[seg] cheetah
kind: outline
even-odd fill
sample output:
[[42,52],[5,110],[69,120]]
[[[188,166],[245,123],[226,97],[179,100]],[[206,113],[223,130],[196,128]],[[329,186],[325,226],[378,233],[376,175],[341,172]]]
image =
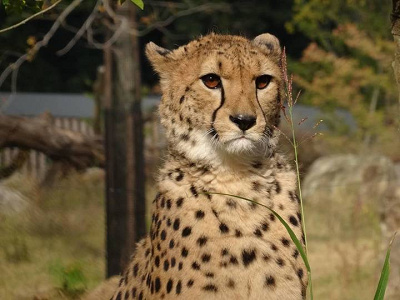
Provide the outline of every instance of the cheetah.
[[276,150],[279,132],[276,128],[279,124],[281,99],[285,95],[280,65],[281,49],[278,39],[267,33],[250,40],[240,36],[222,35],[212,33],[171,51],[150,43],[146,47],[146,54],[160,78],[160,83],[163,94],[159,108],[161,122],[165,128],[168,142],[168,153],[158,181],[158,194],[152,204],[152,221],[149,235],[140,241],[112,299],[280,299],[305,299],[307,283],[306,269],[299,253],[284,227],[268,209],[260,205],[220,193],[246,197],[275,210],[285,219],[299,239],[303,238],[299,201],[296,195],[296,176],[288,162]]

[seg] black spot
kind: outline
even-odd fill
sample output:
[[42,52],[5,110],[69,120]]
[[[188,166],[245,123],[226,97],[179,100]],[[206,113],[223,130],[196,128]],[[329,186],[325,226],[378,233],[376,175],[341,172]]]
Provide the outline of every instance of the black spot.
[[282,244],[286,247],[289,247],[290,243],[290,241],[288,239],[284,238],[281,239]]
[[191,193],[197,198],[198,197],[198,193],[195,187],[192,185],[190,188]]
[[195,215],[196,219],[203,219],[205,215],[204,211],[200,210],[197,210]]
[[276,252],[277,250],[278,252],[278,247],[273,243],[271,245],[271,249]]
[[205,263],[210,261],[211,257],[211,255],[209,254],[203,254],[201,258],[204,263],[205,261]]
[[170,293],[172,289],[173,285],[173,280],[171,279],[169,279],[167,283],[167,290],[166,288],[168,294],[169,293]]
[[295,226],[298,226],[298,222],[295,216],[291,215],[289,218],[290,223]]
[[176,261],[175,257],[172,257],[171,260],[171,268],[173,268],[175,266],[176,262]]
[[289,196],[291,200],[291,201],[296,202],[300,203],[298,202],[300,202],[298,197],[297,196],[295,192],[291,191],[289,191]]
[[275,221],[275,217],[276,218],[274,214],[272,212],[269,216],[271,221]]
[[215,217],[218,218],[218,214],[213,208],[212,211]]
[[182,285],[181,280],[179,280],[176,286],[176,294],[180,294],[181,293],[181,289]]
[[267,254],[264,254],[263,256],[263,260],[267,262],[268,261],[272,258]]
[[167,209],[171,209],[171,204],[172,206],[171,199],[168,199],[166,203],[167,205]]
[[298,256],[299,255],[299,251],[296,249],[295,249],[292,255],[296,260]]
[[178,177],[177,175],[175,179],[177,180],[175,181],[181,181],[184,177],[184,176],[183,172],[179,172]]
[[283,267],[285,264],[282,258],[278,258],[276,261],[277,264],[281,267]]
[[235,232],[235,236],[239,238],[240,237],[242,237],[242,235],[241,231],[236,229]]
[[200,266],[197,262],[193,262],[192,265],[192,269],[196,270],[200,270]]
[[132,297],[135,298],[136,296],[137,288],[135,287],[133,288],[132,289]]
[[161,202],[161,207],[164,208],[165,206],[165,199],[163,196]]
[[161,231],[161,235],[160,235],[162,240],[165,240],[166,238],[166,232],[167,231],[163,230]]
[[177,207],[181,207],[183,203],[184,199],[181,197],[179,198],[178,198],[176,203],[177,205]]
[[133,271],[133,276],[136,277],[137,277],[139,266],[137,262],[134,266]]
[[188,250],[184,247],[183,246],[181,253],[181,254],[183,257],[187,257],[188,255]]
[[158,293],[161,287],[161,285],[160,278],[158,277],[156,277],[155,284],[155,292]]
[[169,261],[167,258],[164,262],[164,270],[167,271],[168,271],[169,267]]
[[236,257],[232,255],[229,261],[230,261],[231,264],[236,265],[238,264],[238,261]]
[[209,285],[205,285],[202,289],[206,291],[215,292],[215,294],[218,290],[218,289],[215,285],[211,284],[207,284]]
[[229,280],[227,284],[228,287],[232,289],[235,287],[235,283],[234,280],[230,279]]
[[176,231],[179,230],[180,225],[180,221],[178,217],[177,220],[176,218],[173,224],[174,231],[175,229]]
[[243,250],[242,253],[242,260],[245,267],[246,267],[253,262],[256,258],[256,253],[255,249],[251,249],[247,250]]
[[174,240],[172,240],[174,239],[170,240],[169,247],[170,249],[174,248],[175,244]]
[[268,231],[269,229],[269,224],[266,222],[265,222],[261,224],[261,229],[264,231]]
[[258,237],[262,237],[263,234],[262,233],[260,229],[257,229],[253,232],[255,236],[256,235]]
[[253,182],[252,183],[252,189],[257,192],[260,191],[261,187],[262,187],[260,183],[256,181],[255,181]]
[[185,99],[185,97],[183,96],[181,97],[179,102],[180,102],[181,105]]
[[191,233],[191,227],[188,226],[186,227],[182,230],[182,237],[186,237],[190,235]]
[[220,223],[219,228],[222,233],[228,233],[229,231],[229,227],[224,223]]
[[141,291],[138,297],[138,300],[143,300],[143,291]]
[[277,180],[275,183],[275,191],[278,195],[281,191],[281,186],[279,182]]
[[114,299],[118,300],[121,300],[122,295],[121,292],[118,292],[117,297]]
[[197,239],[197,244],[200,246],[204,246],[206,244],[208,239],[206,238],[208,237],[202,236],[201,237]]
[[160,264],[160,260],[159,256],[156,256],[155,259],[155,264],[157,268],[158,268]]
[[214,273],[210,272],[206,272],[208,273],[205,273],[205,276],[209,278],[214,278]]
[[230,198],[226,200],[226,205],[231,208],[233,209],[237,207],[237,203],[232,199]]
[[189,139],[189,135],[187,134],[181,134],[180,137],[183,141],[188,141]]
[[170,227],[172,223],[171,224],[171,220],[169,217],[167,220],[167,226]]
[[225,256],[229,254],[229,252],[227,248],[225,248],[221,250],[221,256]]
[[262,167],[262,163],[260,162],[256,162],[252,164],[252,167],[256,169],[260,169]]
[[266,286],[272,288],[270,287],[275,287],[276,285],[275,278],[273,276],[269,275],[267,275],[266,278],[265,284]]
[[280,210],[284,210],[284,208],[283,204],[279,204],[278,207]]
[[178,265],[178,270],[182,270],[183,266],[183,264],[181,261]]
[[187,283],[187,287],[192,287],[194,283],[194,280],[190,279]]
[[301,269],[298,269],[297,274],[300,279],[302,279],[302,278],[304,274],[304,273],[303,269],[299,268]]

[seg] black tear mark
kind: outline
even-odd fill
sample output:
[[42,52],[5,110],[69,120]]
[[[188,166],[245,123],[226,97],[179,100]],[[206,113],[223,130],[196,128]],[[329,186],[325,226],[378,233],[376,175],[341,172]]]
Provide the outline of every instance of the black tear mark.
[[211,127],[211,133],[218,138],[217,132],[216,131],[214,127],[214,121],[215,121],[218,110],[221,109],[225,102],[225,94],[224,89],[222,83],[221,85],[221,102],[218,108],[213,112],[211,122],[212,126]]

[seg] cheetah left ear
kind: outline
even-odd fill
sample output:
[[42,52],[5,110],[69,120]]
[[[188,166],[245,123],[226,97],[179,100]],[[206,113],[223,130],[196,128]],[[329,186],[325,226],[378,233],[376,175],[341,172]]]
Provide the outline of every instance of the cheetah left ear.
[[185,47],[183,46],[173,50],[169,50],[161,47],[150,41],[146,46],[146,55],[156,72],[162,77],[167,77],[169,73],[173,72],[175,70],[177,61],[180,61],[185,51]]
[[259,47],[267,51],[267,54],[271,54],[280,57],[281,53],[281,49],[279,40],[273,35],[272,35],[268,33],[264,33],[256,37],[252,42],[254,45]]
[[170,50],[161,47],[152,42],[151,42],[146,45],[146,55],[156,72],[160,74],[160,75],[168,70],[169,61],[172,60],[168,57],[171,52]]

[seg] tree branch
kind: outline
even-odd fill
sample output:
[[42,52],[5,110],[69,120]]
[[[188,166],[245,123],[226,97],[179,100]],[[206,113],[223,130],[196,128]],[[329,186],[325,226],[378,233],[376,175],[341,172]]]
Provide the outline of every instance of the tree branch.
[[396,46],[395,59],[392,65],[392,66],[394,70],[396,80],[399,93],[398,97],[399,103],[400,106],[400,0],[392,0],[393,8],[391,15],[392,30],[391,30]]
[[53,125],[48,119],[43,118],[30,118],[15,116],[0,115],[0,147],[17,147],[21,149],[32,149],[43,153],[53,160],[58,161],[67,162],[77,169],[80,170],[93,166],[98,166],[103,167],[105,160],[103,144],[103,139],[99,136],[88,136],[81,133],[60,128]]
[[9,75],[16,70],[19,69],[22,64],[26,61],[32,58],[43,46],[47,46],[48,42],[53,36],[67,16],[84,0],[74,0],[60,15],[54,23],[50,29],[41,41],[37,42],[28,52],[17,59],[14,63],[9,65],[3,72],[0,76],[0,88],[4,82]]
[[2,29],[0,29],[0,33],[2,33],[11,30],[20,26],[26,23],[30,20],[52,9],[58,5],[62,0],[59,0],[47,8],[41,11],[40,11],[33,15],[25,19],[18,23],[6,28]]

